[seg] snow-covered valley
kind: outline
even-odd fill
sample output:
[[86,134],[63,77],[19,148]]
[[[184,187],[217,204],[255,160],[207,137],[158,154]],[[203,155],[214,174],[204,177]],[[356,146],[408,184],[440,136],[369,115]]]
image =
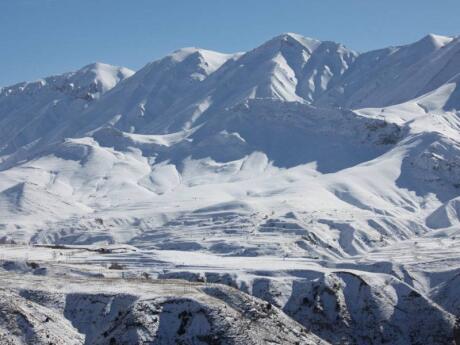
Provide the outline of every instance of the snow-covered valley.
[[97,63],[71,73],[0,89],[0,269],[1,279],[0,332],[10,344],[270,344],[460,344],[460,289],[458,283],[460,256],[460,39],[429,35],[415,43],[360,54],[334,42],[323,42],[293,34],[283,34],[246,53],[225,54],[194,48],[181,49],[136,71]]

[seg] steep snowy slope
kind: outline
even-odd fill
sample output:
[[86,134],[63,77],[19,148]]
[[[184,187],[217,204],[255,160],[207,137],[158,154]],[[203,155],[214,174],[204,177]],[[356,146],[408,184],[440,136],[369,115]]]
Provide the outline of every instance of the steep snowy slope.
[[447,83],[439,88],[440,89],[442,90],[447,89],[450,91],[452,89],[452,93],[449,93],[449,97],[444,105],[443,109],[448,111],[451,110],[456,110],[460,109],[460,74],[457,74],[454,78],[450,79]]
[[124,79],[131,76],[134,72],[126,68],[97,63],[83,67],[77,71],[47,78],[35,82],[18,84],[10,87],[6,87],[0,90],[0,155],[8,155],[22,149],[26,150],[36,145],[47,135],[54,132],[73,115],[82,112],[102,95]]
[[437,88],[459,73],[459,39],[433,35],[428,35],[419,41],[405,46],[387,48],[361,54],[343,76],[340,82],[323,97],[319,100],[319,104],[329,104],[355,108],[377,106],[386,106],[403,102],[422,95]]
[[402,104],[381,108],[374,108],[360,109],[358,113],[374,118],[383,118],[395,123],[405,123],[413,135],[404,142],[412,148],[409,153],[402,162],[401,173],[397,181],[398,186],[411,189],[420,195],[427,195],[431,193],[444,204],[426,219],[426,224],[432,228],[449,227],[457,223],[455,210],[456,198],[459,194],[460,168],[458,161],[460,153],[460,121],[458,108],[451,107],[458,102],[457,92],[458,77],[452,79],[446,84],[420,97]]
[[[227,61],[237,59],[239,54],[228,55],[196,48],[186,48],[177,51],[164,58],[146,65],[125,83],[116,88],[88,111],[68,126],[68,133],[72,135],[95,129],[108,123],[124,131],[142,133],[161,133],[170,132],[169,128],[179,122],[182,126],[187,122],[193,121],[193,117],[197,117],[209,105],[204,101],[199,103],[201,95],[201,84]],[[184,115],[180,114],[185,111]]]
[[245,54],[235,61],[226,65],[216,73],[213,79],[214,84],[219,83],[211,93],[211,99],[221,108],[239,103],[249,98],[273,98],[285,101],[311,102],[334,84],[353,62],[357,54],[339,44],[332,42],[322,42],[292,34],[285,34],[274,38],[257,48]]
[[244,54],[226,55],[201,49],[189,48],[178,51],[160,60],[149,64],[135,74],[130,80],[116,88],[68,127],[68,135],[74,135],[77,127],[80,134],[109,123],[122,131],[142,133],[169,133],[193,127],[224,110],[252,98],[273,98],[285,101],[310,102],[332,86],[354,61],[356,54],[339,44],[331,42],[321,42],[292,34],[286,34],[275,38],[255,49]]

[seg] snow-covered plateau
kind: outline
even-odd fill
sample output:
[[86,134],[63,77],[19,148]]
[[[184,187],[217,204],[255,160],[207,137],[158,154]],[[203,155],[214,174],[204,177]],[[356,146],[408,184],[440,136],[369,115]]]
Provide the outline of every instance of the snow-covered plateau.
[[247,53],[224,54],[197,48],[183,48],[136,71],[95,62],[78,71],[0,88],[0,344],[106,344],[110,345],[161,344],[398,344],[460,344],[460,38],[429,35],[412,44],[359,53],[335,42],[324,42],[289,33],[274,38]]

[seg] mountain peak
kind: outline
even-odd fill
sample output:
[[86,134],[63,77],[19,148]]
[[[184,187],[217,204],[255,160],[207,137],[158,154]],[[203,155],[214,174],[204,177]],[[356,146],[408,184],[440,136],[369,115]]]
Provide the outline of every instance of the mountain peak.
[[195,47],[187,47],[174,51],[171,55],[167,56],[175,62],[183,62],[188,59],[199,59],[201,63],[200,64],[208,74],[212,73],[224,63],[228,60],[238,55],[239,54],[227,54],[209,50]]
[[197,47],[186,47],[175,50],[174,52],[167,56],[167,57],[172,59],[177,62],[181,62],[183,61],[192,55],[200,55],[200,56],[204,54],[205,50]]
[[134,71],[124,67],[115,66],[99,62],[95,62],[87,65],[75,72],[67,74],[72,83],[78,83],[80,86],[85,85],[95,84],[99,86],[100,92],[104,93],[113,88],[120,81],[129,77],[134,74]]
[[111,66],[111,65],[100,62],[95,62],[88,64],[78,70],[77,73],[79,72],[84,73],[90,71],[94,71],[106,68],[117,67],[115,66]]
[[416,43],[425,43],[430,44],[438,48],[442,47],[451,42],[454,38],[447,36],[438,35],[431,33],[429,33],[429,34],[425,36],[420,40]]
[[284,33],[273,38],[265,43],[260,47],[269,47],[281,45],[286,44],[298,44],[305,48],[310,52],[314,51],[321,43],[321,41],[294,33],[287,32],[289,33]]
[[104,63],[97,62],[87,65],[78,70],[48,77],[32,82],[24,82],[20,83],[0,89],[0,96],[7,96],[21,94],[35,94],[40,92],[40,90],[54,90],[65,94],[72,95],[77,98],[84,98],[88,100],[98,98],[104,93],[110,90],[121,81],[133,75],[134,71],[124,67],[114,66]]
[[168,73],[173,69],[178,68],[183,74],[204,73],[204,75],[208,75],[213,72],[229,59],[237,54],[226,54],[195,47],[185,47],[175,51],[161,59],[150,62],[135,74],[144,77],[148,75],[154,77]]

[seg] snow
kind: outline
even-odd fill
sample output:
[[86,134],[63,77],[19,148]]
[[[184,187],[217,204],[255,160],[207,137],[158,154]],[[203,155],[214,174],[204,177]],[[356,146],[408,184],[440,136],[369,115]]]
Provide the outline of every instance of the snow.
[[102,63],[94,63],[84,67],[74,75],[73,82],[76,86],[77,85],[95,82],[101,85],[101,92],[102,94],[108,91],[117,85],[120,81],[129,77],[133,75],[135,72],[124,67],[118,67]]
[[439,35],[431,33],[427,35],[426,38],[427,39],[431,40],[433,43],[439,47],[442,47],[449,43],[450,43],[455,39],[452,37]]
[[268,341],[283,344],[290,344],[298,340],[305,344],[328,344],[306,330],[275,307],[230,288],[214,284],[193,284],[175,280],[163,281],[146,278],[130,280],[113,277],[101,279],[100,275],[87,275],[62,276],[52,274],[45,276],[29,273],[19,274],[2,270],[0,315],[0,333],[4,341],[15,344],[47,344],[52,341],[68,344],[112,344],[120,341],[126,344],[147,344],[154,341],[160,344],[187,343],[206,344],[203,340],[210,339],[224,343],[224,338],[230,338],[232,344],[245,344],[257,342],[261,336]]
[[[196,48],[183,48],[132,73],[127,69],[101,64],[88,65],[79,71],[2,89],[0,96],[0,257],[3,267],[2,286],[14,297],[0,296],[11,312],[29,300],[19,290],[31,290],[37,283],[42,293],[69,296],[85,290],[84,297],[69,302],[70,315],[61,310],[52,317],[78,339],[100,337],[96,328],[83,321],[92,308],[79,315],[74,305],[101,299],[97,289],[104,275],[107,279],[140,278],[144,272],[158,280],[183,279],[230,285],[236,288],[223,303],[240,305],[249,293],[282,309],[276,318],[282,324],[299,323],[327,342],[365,344],[371,336],[373,343],[408,344],[414,339],[432,344],[452,344],[456,318],[460,311],[455,277],[460,268],[459,246],[460,124],[458,39],[430,35],[412,44],[359,54],[335,42],[322,42],[289,33],[278,36],[247,53],[224,54]],[[215,316],[216,296],[225,293],[202,286],[193,288],[193,303],[181,300],[181,284],[172,282],[163,288],[125,279],[116,281],[123,289],[105,286],[103,308],[96,310],[104,327],[113,323],[102,315],[115,308],[129,310],[129,316],[157,329],[138,308],[158,308],[146,300],[168,296],[195,315],[190,337],[214,332],[214,326],[236,336],[240,334],[221,320],[214,324],[200,312],[201,306]],[[32,300],[28,315],[57,307]],[[73,276],[68,287],[57,288],[56,276]],[[7,327],[20,327],[10,318],[8,326],[0,325],[0,333]],[[123,267],[119,271],[106,268],[115,262]],[[59,247],[31,247],[26,244],[55,245]],[[31,261],[40,263],[40,270],[29,267]],[[244,332],[244,336],[256,340],[255,334]],[[165,340],[174,335],[162,330]],[[300,335],[286,333],[290,340]]]
[[403,46],[386,48],[361,54],[345,73],[341,81],[318,100],[318,104],[337,104],[342,106],[356,108],[373,107],[383,107],[406,102],[436,89],[446,83],[458,73],[459,38],[445,38],[429,35],[416,42]]

